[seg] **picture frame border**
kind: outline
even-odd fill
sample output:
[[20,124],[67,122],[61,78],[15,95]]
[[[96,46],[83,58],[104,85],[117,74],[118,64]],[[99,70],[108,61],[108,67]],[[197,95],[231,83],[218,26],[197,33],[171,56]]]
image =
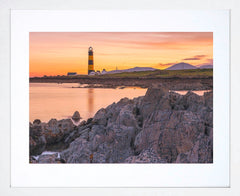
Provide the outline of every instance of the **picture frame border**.
[[[229,95],[228,97],[229,87],[228,67],[229,61],[229,11],[177,11],[175,10],[159,11],[68,11],[12,10],[11,23],[11,73],[11,87],[12,119],[11,148],[12,152],[11,157],[11,186],[16,187],[229,187],[229,130],[223,128],[229,127],[229,115],[228,111]],[[30,164],[26,162],[28,159],[28,151],[24,150],[28,148],[28,138],[27,136],[29,115],[28,110],[29,105],[27,92],[29,88],[28,85],[29,68],[27,67],[29,58],[28,37],[29,32],[67,32],[65,31],[74,32],[174,32],[214,32],[214,64],[219,65],[214,68],[214,130],[219,130],[214,132],[214,164],[90,164]],[[85,179],[79,179],[76,175],[77,170]],[[165,17],[169,20],[158,22],[157,19]],[[141,178],[141,176],[147,176],[153,180]],[[59,171],[65,171],[63,175],[59,176]],[[82,18],[82,20],[74,21],[74,18]],[[48,173],[47,179],[42,175]],[[161,173],[162,179],[157,178]],[[33,178],[36,174],[40,178]],[[94,178],[102,181],[93,181]],[[88,16],[86,21],[83,16]],[[188,173],[188,178],[183,177]],[[23,131],[19,133],[18,128]],[[114,181],[110,180],[113,178],[117,180]],[[225,78],[224,82],[220,78]],[[20,144],[19,140],[25,144]],[[173,176],[177,179],[172,180]],[[20,99],[21,105],[18,105]],[[19,114],[23,116],[18,118]],[[226,119],[221,122],[220,119]]]

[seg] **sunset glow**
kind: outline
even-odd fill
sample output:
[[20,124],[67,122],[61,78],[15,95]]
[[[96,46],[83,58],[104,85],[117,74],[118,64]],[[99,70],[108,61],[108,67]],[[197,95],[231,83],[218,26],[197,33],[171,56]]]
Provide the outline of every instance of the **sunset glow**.
[[29,61],[30,77],[48,75],[65,75],[69,72],[76,72],[79,74],[87,74],[88,62],[88,48],[92,45],[94,53],[94,69],[101,71],[105,69],[109,71],[117,69],[126,69],[136,67],[151,67],[159,69],[164,69],[174,64],[182,62],[188,63],[194,65],[213,64],[213,32],[165,32],[127,33],[102,33],[62,32],[31,32],[29,35]]

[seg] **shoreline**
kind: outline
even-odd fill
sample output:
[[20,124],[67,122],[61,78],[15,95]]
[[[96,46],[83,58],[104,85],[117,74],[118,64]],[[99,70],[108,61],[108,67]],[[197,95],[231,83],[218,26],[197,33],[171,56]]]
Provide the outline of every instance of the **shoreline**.
[[148,88],[155,84],[161,84],[168,87],[169,89],[176,90],[212,90],[213,88],[213,79],[212,77],[208,77],[202,78],[204,77],[190,78],[181,78],[177,77],[167,78],[104,78],[98,77],[70,78],[64,78],[51,77],[47,78],[31,78],[29,79],[29,83],[60,83],[58,84],[65,83],[78,83],[81,85],[88,85],[85,87],[72,87],[75,88],[111,88],[115,89],[119,87],[125,88],[128,87],[133,87]]

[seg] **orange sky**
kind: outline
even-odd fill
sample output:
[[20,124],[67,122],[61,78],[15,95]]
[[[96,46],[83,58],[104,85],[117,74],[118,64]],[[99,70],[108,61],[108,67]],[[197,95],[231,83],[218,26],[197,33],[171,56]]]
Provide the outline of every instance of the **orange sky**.
[[30,67],[30,77],[48,75],[65,75],[69,72],[76,72],[79,74],[87,74],[88,60],[88,50],[89,46],[93,46],[94,56],[94,69],[102,71],[103,67],[108,71],[117,69],[126,69],[136,67],[151,67],[160,69],[164,69],[176,63],[183,62],[189,63],[193,65],[212,64],[213,62],[213,32],[147,32],[141,33],[137,32],[111,33],[96,33],[92,32],[88,33],[78,32],[31,32],[29,36],[30,42],[30,57],[29,61]]

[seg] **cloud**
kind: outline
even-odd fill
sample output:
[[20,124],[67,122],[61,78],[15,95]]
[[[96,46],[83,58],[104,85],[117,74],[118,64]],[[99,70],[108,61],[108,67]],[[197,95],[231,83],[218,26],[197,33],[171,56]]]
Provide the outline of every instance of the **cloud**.
[[208,55],[196,55],[193,57],[198,58],[203,58],[207,56]]
[[200,60],[202,58],[191,57],[193,58],[187,58],[181,60]]
[[200,60],[206,57],[208,55],[196,55],[194,56],[189,58],[181,59],[184,60]]
[[163,65],[166,66],[175,64],[175,62],[173,63],[159,63],[159,65]]
[[158,67],[164,67],[162,68],[168,67],[177,63],[175,62],[171,63],[160,63],[159,62]]

